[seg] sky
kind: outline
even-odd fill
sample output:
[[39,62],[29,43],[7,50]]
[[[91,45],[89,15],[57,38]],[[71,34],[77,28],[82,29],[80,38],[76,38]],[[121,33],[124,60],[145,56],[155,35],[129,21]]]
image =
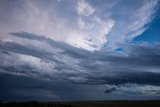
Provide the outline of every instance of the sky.
[[109,100],[153,100],[160,99],[160,27],[160,0],[0,0],[0,100],[7,101],[34,101],[60,101]]

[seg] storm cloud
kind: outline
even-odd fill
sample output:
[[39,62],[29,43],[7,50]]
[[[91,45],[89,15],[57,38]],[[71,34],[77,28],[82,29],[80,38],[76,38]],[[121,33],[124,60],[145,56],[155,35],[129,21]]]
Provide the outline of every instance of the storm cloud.
[[[11,33],[11,36],[18,38],[25,39],[30,41],[30,43],[25,45],[14,42],[5,41],[1,41],[0,50],[1,48],[1,69],[8,73],[17,73],[31,76],[32,72],[35,76],[39,77],[52,79],[53,78],[61,78],[66,79],[72,81],[76,83],[97,84],[104,84],[117,85],[129,83],[135,84],[148,85],[160,85],[160,75],[159,71],[160,67],[160,54],[159,44],[150,45],[146,44],[133,44],[125,46],[123,51],[120,54],[118,51],[105,53],[96,52],[92,52],[77,48],[70,45],[47,38],[33,34],[24,32],[18,33]],[[45,48],[40,45],[38,47],[33,44],[35,40],[47,46]]]

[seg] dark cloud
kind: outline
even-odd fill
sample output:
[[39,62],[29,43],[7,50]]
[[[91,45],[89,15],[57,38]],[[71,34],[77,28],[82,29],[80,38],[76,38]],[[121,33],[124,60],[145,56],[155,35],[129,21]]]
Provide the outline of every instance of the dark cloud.
[[[75,84],[64,80],[60,80],[54,79],[53,81],[43,80],[39,80],[39,79],[22,76],[18,76],[6,74],[0,74],[0,85],[1,83],[0,92],[0,100],[15,101],[31,101],[36,100],[48,101],[62,101],[79,100],[92,100],[107,99],[107,96],[104,93],[104,92],[97,91],[96,88],[100,86],[93,86],[85,84]],[[108,97],[109,100],[111,98],[109,97]]]
[[[160,85],[160,81],[159,76],[160,78],[160,73],[153,73],[140,71],[136,72],[135,71],[131,72],[133,71],[127,71],[129,72],[124,72],[116,73],[115,76],[106,75],[104,76],[99,77],[97,76],[88,77],[88,82],[86,83],[93,84],[111,84],[111,85],[113,84],[118,85],[127,83],[138,84],[147,85],[145,84],[150,85]],[[109,72],[107,73],[112,73],[110,72]]]
[[105,91],[106,95],[107,94],[111,93],[116,90],[116,88],[114,86],[113,88],[107,89]]
[[[2,55],[5,54],[10,53],[10,52],[19,54],[28,55],[38,58],[42,60],[50,61],[55,63],[55,67],[52,71],[54,75],[47,75],[47,73],[44,75],[41,74],[41,71],[37,72],[36,69],[30,71],[26,69],[29,69],[33,67],[22,65],[20,67],[20,71],[25,73],[25,69],[28,72],[37,73],[42,78],[58,78],[60,77],[64,79],[70,80],[75,83],[96,84],[113,84],[117,85],[129,83],[135,84],[150,85],[160,85],[160,73],[155,71],[155,70],[160,68],[160,54],[159,44],[150,45],[140,44],[134,44],[128,45],[124,47],[127,51],[123,51],[121,55],[115,52],[113,53],[90,52],[85,50],[73,47],[65,43],[52,40],[43,36],[39,36],[31,33],[21,32],[19,33],[9,33],[12,35],[20,38],[39,41],[43,43],[47,43],[52,49],[58,48],[64,50],[63,52],[49,51],[46,47],[46,49],[42,48],[38,48],[35,46],[33,41],[33,45],[25,45],[19,44],[15,42],[1,42],[0,47]],[[7,71],[16,72],[18,69],[13,66],[8,66],[1,62],[1,69]],[[7,58],[13,56],[9,56],[5,59],[7,62]]]
[[28,46],[23,45],[15,43],[16,42],[4,42],[6,43],[1,43],[0,46],[1,49],[4,50],[12,52],[17,53],[28,55],[30,55],[36,57],[44,59],[42,58],[44,58],[56,61],[57,60],[53,58],[55,57],[50,57],[55,54],[43,49],[39,49],[33,46],[28,45]]
[[11,33],[10,34],[10,35],[22,38],[27,39],[34,40],[45,41],[47,38],[44,36],[39,36],[41,35],[38,36],[32,33],[22,32],[19,33],[13,32]]

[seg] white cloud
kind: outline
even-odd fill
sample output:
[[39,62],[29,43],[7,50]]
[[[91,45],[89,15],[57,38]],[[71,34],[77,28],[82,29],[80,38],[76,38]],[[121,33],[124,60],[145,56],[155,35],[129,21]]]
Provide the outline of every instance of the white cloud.
[[77,5],[77,12],[79,15],[83,15],[88,16],[94,13],[95,11],[95,10],[89,3],[84,0],[78,0]]
[[[30,1],[26,0],[28,1],[24,1],[13,3],[10,8],[3,8],[10,12],[0,11],[1,16],[5,17],[5,20],[0,19],[0,23],[4,26],[1,29],[1,39],[9,40],[10,38],[6,34],[9,32],[15,32],[24,31],[34,33],[38,35],[44,35],[49,38],[56,40],[65,42],[71,45],[76,47],[85,49],[90,51],[99,50],[107,43],[105,50],[113,50],[118,47],[122,44],[132,40],[134,38],[144,32],[146,29],[145,25],[150,23],[152,21],[152,17],[155,12],[155,8],[158,2],[157,0],[141,1],[135,1],[136,5],[132,5],[125,3],[115,1],[111,2],[107,1],[100,1],[96,6],[95,2],[82,0],[79,0],[75,2],[71,1],[64,1],[66,2],[61,1],[60,5],[64,6],[57,7],[56,3],[54,3],[58,1],[53,1],[48,4],[44,5],[43,1]],[[0,7],[7,7],[9,3],[4,4],[2,3]],[[64,5],[64,3],[68,2],[68,5]]]
[[78,27],[81,29],[87,28],[86,24],[82,18],[79,18],[78,21]]
[[127,28],[131,31],[135,31],[136,32],[131,35],[130,36],[131,39],[135,37],[136,36],[140,35],[145,29],[145,25],[151,22],[151,21],[153,17],[153,15],[155,11],[155,6],[157,5],[158,1],[156,0],[148,1],[150,0],[144,0],[143,4],[144,3],[142,7],[135,11],[135,13],[131,18],[131,20],[134,22]]
[[54,68],[55,64],[56,63],[52,61],[52,62],[48,60],[39,59],[39,58],[28,55],[24,55],[20,54],[18,55],[18,59],[17,59],[20,65],[22,64],[23,65],[27,65],[35,67],[36,71],[40,71],[42,74],[42,72],[45,73],[45,72],[49,73],[53,73]]
[[97,16],[93,15],[95,16],[91,17],[90,18],[91,21],[88,21],[84,18],[79,18],[77,23],[79,28],[82,33],[83,31],[83,35],[79,37],[73,38],[72,39],[69,43],[73,43],[74,45],[75,47],[75,45],[82,48],[92,51],[101,49],[101,48],[107,41],[106,35],[107,37],[107,35],[112,29],[115,24],[115,21],[112,19],[103,20]]
[[[119,47],[120,44],[123,44],[130,41],[134,38],[140,35],[147,29],[146,25],[150,23],[152,20],[154,16],[155,10],[156,12],[155,7],[157,6],[158,0],[143,0],[145,1],[140,1],[142,2],[141,5],[140,5],[135,8],[135,6],[131,6],[127,5],[125,6],[128,7],[123,10],[125,12],[121,12],[122,15],[118,16],[122,18],[123,19],[117,20],[116,21],[117,25],[115,25],[115,29],[113,29],[109,37],[108,36],[109,41],[108,45],[108,49],[114,49],[118,47]],[[125,10],[127,9],[131,9],[129,10]],[[118,9],[117,12],[119,12]],[[112,13],[113,15],[115,14],[113,13]]]

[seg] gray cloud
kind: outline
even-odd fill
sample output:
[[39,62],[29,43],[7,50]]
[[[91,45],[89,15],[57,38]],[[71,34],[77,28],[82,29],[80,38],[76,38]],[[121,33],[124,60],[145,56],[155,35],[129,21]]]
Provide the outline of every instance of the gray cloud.
[[106,89],[105,92],[107,94],[111,93],[116,90],[116,88],[112,87],[114,88]]
[[[107,53],[103,54],[98,52],[93,53],[85,50],[76,48],[69,45],[65,43],[52,40],[44,37],[29,33],[22,32],[20,33],[11,33],[11,35],[24,39],[28,39],[33,42],[33,45],[24,45],[13,42],[3,42],[2,40],[0,44],[1,54],[1,68],[7,72],[13,72],[18,73],[16,72],[27,74],[31,76],[36,75],[41,78],[50,78],[48,79],[57,78],[66,79],[76,83],[97,84],[113,84],[117,85],[129,83],[135,84],[150,85],[160,85],[160,74],[159,69],[160,63],[159,44],[151,45],[153,46],[143,44],[131,45],[126,46],[127,51],[124,51],[122,55],[115,52],[113,53]],[[49,45],[49,47],[53,48],[53,51],[49,51],[46,47],[46,49],[42,48],[38,48],[34,46],[34,41],[32,40],[36,40]],[[26,62],[22,60],[18,59],[18,58],[22,58],[21,54],[25,56],[22,57],[30,58],[34,57],[32,58],[37,62],[28,61],[32,64],[26,64],[28,60]],[[35,67],[34,63],[39,64],[45,66],[43,68],[48,67],[52,69],[46,69],[46,71],[38,66]],[[54,51],[54,48],[58,48],[65,51],[61,52]],[[10,57],[15,57],[17,58],[17,62],[14,62]],[[14,63],[7,64],[13,61]],[[19,61],[23,64],[17,63]]]

